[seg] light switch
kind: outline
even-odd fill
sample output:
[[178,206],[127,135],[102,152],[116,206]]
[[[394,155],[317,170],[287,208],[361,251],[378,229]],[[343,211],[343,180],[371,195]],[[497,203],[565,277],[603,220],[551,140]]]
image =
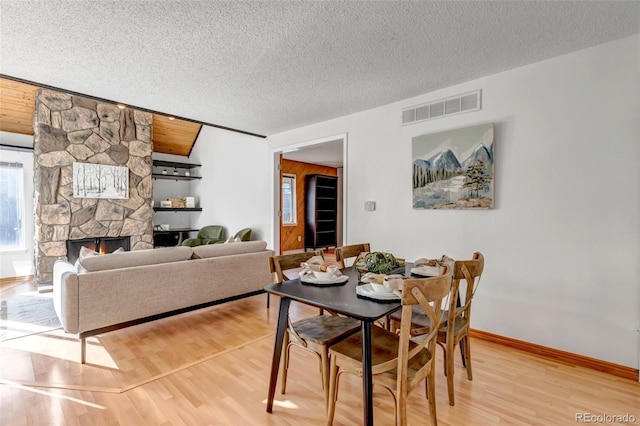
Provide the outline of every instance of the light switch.
[[375,201],[366,201],[365,204],[365,211],[375,211],[376,207],[376,205]]

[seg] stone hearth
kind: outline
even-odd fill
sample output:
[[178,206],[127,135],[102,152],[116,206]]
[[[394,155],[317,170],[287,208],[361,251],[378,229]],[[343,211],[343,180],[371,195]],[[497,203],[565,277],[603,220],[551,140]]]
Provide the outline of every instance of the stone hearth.
[[[121,109],[115,105],[41,88],[37,93],[34,123],[34,163],[35,210],[36,282],[40,284],[52,282],[53,263],[60,258],[67,258],[67,240],[102,237],[130,236],[131,250],[153,248],[152,199],[152,165],[151,114],[127,108]],[[121,166],[129,167],[129,199],[108,199],[74,198],[72,186],[73,177],[72,166],[74,162]]]

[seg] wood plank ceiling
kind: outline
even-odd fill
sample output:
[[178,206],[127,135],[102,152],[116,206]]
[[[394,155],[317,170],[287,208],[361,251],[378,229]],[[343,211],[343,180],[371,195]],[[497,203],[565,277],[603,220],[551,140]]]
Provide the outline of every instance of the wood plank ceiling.
[[[0,131],[29,135],[33,135],[33,119],[37,86],[7,79],[0,78]],[[152,136],[154,152],[185,156],[189,155],[201,129],[201,124],[167,116],[153,113]]]

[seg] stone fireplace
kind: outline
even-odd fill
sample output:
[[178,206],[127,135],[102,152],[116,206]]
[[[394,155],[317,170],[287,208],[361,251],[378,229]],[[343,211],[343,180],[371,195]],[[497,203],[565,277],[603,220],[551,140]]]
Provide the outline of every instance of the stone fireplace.
[[[129,237],[130,250],[153,248],[152,199],[152,147],[151,132],[152,114],[127,108],[121,109],[114,105],[46,89],[39,89],[36,98],[36,113],[34,117],[34,153],[35,267],[37,284],[51,283],[54,260],[67,258],[67,240],[75,240],[111,237]],[[73,193],[73,162],[129,167],[129,199],[74,198]]]

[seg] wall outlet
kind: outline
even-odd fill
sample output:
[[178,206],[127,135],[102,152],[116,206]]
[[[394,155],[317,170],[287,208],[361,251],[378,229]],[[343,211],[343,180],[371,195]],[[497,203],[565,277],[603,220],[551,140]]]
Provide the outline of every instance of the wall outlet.
[[298,236],[298,242],[301,242],[302,241],[302,237],[300,236]]

